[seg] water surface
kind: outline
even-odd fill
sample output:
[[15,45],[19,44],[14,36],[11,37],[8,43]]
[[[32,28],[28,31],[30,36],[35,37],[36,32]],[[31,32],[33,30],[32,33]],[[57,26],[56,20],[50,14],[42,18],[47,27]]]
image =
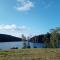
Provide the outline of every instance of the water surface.
[[[15,47],[22,48],[23,46],[23,41],[18,41],[20,42],[0,42],[0,49],[9,49]],[[45,45],[44,44],[40,43],[35,43],[29,42],[30,47],[33,48],[34,47],[41,48]]]

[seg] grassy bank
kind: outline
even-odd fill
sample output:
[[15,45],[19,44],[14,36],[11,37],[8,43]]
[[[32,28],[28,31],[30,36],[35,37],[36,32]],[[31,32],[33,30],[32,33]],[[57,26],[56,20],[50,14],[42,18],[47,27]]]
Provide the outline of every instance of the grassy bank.
[[60,49],[53,49],[49,48],[45,49],[43,48],[39,48],[41,49],[24,49],[10,50],[0,50],[0,60],[60,60]]

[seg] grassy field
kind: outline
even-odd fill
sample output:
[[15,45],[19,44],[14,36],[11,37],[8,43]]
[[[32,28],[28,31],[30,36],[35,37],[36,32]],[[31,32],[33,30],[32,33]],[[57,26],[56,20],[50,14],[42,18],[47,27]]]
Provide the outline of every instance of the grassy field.
[[60,60],[60,49],[56,49],[46,48],[47,49],[43,48],[38,48],[40,49],[18,49],[14,50],[16,49],[12,50],[0,50],[0,60]]

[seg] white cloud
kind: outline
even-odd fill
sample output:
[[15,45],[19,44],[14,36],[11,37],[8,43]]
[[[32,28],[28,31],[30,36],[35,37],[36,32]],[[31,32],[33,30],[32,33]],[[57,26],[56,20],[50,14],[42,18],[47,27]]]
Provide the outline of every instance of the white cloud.
[[6,25],[2,24],[1,26],[0,24],[0,30],[5,30],[12,29],[16,29],[16,25],[12,24],[13,25]]
[[54,1],[52,0],[39,0],[40,2],[40,6],[43,8],[50,8],[54,6]]
[[28,29],[27,28],[26,26],[18,26],[14,24],[8,25],[10,24],[4,25],[6,24],[0,24],[0,33],[3,34],[7,34],[19,37],[22,36],[20,35],[26,33]]
[[33,9],[34,5],[32,1],[28,0],[17,0],[17,2],[19,6],[16,6],[16,10],[20,12],[22,12],[29,11],[32,7]]
[[26,26],[21,26],[17,27],[15,24],[10,25],[6,24],[8,25],[1,24],[0,26],[0,30],[18,30],[22,31],[26,30]]

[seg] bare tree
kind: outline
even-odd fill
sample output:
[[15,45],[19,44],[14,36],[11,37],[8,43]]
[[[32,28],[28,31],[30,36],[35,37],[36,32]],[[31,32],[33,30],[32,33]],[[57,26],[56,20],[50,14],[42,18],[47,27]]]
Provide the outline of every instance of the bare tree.
[[27,39],[27,48],[30,48],[30,44],[29,39],[30,41],[30,36],[28,36]]
[[26,45],[26,36],[25,38],[24,34],[22,34],[22,38],[23,44],[23,48],[24,48],[28,47]]

